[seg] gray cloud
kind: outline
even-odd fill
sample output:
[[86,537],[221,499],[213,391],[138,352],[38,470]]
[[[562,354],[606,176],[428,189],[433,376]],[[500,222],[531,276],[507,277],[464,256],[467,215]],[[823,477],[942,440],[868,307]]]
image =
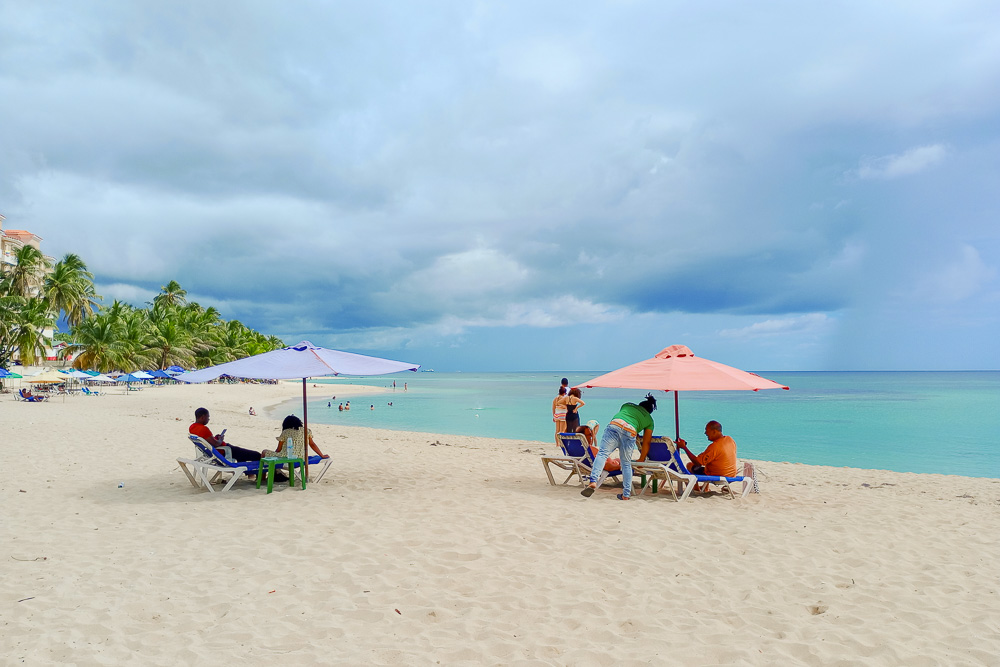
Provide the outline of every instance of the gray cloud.
[[[961,259],[939,275],[966,291],[966,304],[996,293],[1000,244],[994,225],[998,100],[997,9],[978,3],[753,7],[650,3],[561,5],[434,3],[430,6],[300,4],[294,13],[267,3],[106,4],[96,7],[67,3],[5,7],[0,25],[0,98],[6,153],[0,168],[0,196],[9,226],[37,230],[50,253],[79,252],[111,295],[148,294],[172,278],[226,315],[289,338],[307,335],[373,349],[418,348],[503,328],[541,337],[567,319],[607,326],[639,317],[702,317],[705,337],[723,331],[770,332],[851,330],[876,296],[907,313],[923,306],[911,286],[925,279],[921,263],[940,253],[977,261],[973,278],[964,278]],[[799,363],[828,363],[814,341]]]

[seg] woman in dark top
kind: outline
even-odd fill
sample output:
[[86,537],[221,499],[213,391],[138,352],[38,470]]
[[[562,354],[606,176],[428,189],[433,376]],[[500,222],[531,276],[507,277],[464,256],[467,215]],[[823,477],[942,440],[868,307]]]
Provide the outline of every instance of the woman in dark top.
[[582,391],[575,387],[569,390],[569,395],[566,406],[566,429],[570,432],[575,432],[580,425],[580,417],[578,411],[578,409],[586,404],[581,399]]

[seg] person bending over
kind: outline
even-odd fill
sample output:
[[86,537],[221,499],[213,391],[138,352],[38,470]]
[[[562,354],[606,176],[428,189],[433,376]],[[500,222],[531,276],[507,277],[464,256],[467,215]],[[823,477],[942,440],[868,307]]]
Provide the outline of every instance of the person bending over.
[[639,404],[624,403],[604,431],[599,451],[591,471],[590,484],[580,493],[586,497],[590,497],[596,489],[598,478],[611,452],[618,448],[622,473],[623,493],[616,496],[621,500],[629,500],[632,489],[632,461],[631,456],[639,431],[643,433],[639,461],[644,461],[648,453],[649,445],[653,434],[654,424],[651,414],[656,408],[656,399],[649,393]]
[[259,461],[262,455],[255,451],[238,447],[224,441],[222,435],[215,437],[207,425],[210,420],[210,413],[206,408],[200,407],[195,412],[195,422],[189,426],[189,433],[201,437],[216,448],[222,455],[221,448],[225,446],[231,447],[232,455],[232,459],[238,462]]
[[676,441],[678,446],[685,451],[691,460],[690,471],[695,474],[731,477],[737,476],[737,467],[736,442],[729,436],[723,435],[721,423],[713,420],[707,423],[704,432],[710,443],[704,452],[698,455],[693,454],[688,448],[685,440],[680,438]]

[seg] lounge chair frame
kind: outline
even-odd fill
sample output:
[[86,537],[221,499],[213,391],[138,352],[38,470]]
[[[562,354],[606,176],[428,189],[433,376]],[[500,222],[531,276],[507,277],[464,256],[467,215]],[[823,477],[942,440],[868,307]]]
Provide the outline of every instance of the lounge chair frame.
[[[589,444],[583,434],[575,433],[561,433],[557,435],[561,441],[559,445],[563,455],[554,456],[542,455],[541,461],[550,485],[556,485],[551,469],[550,464],[564,471],[569,471],[569,474],[561,484],[565,486],[575,475],[583,487],[588,484],[594,460],[589,448]],[[620,476],[620,471],[611,473],[602,470],[597,483],[598,489],[608,477]]]
[[[217,492],[213,485],[223,480],[225,476],[229,476],[221,492],[229,491],[238,479],[247,474],[259,473],[260,462],[237,462],[232,460],[232,450],[228,447],[224,447],[221,456],[215,447],[201,437],[191,434],[189,438],[196,448],[196,455],[194,459],[177,458],[177,462],[186,476],[193,486],[206,488],[210,492]],[[318,456],[309,458],[310,466],[319,466],[320,470],[315,479],[310,479],[310,483],[318,483],[324,476],[332,463],[332,459],[322,459]],[[279,464],[279,468],[285,464]]]

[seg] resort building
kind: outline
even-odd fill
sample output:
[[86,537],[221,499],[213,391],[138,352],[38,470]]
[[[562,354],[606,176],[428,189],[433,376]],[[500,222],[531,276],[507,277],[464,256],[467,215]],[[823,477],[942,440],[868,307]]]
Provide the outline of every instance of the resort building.
[[[17,251],[26,245],[30,245],[40,250],[42,238],[35,234],[25,230],[3,229],[5,217],[0,213],[0,266],[4,272],[17,265]],[[47,361],[57,361],[57,352],[53,349],[52,342],[54,330],[48,327],[42,334],[51,342],[46,346],[45,355]],[[43,254],[46,261],[50,266],[56,262],[55,258]],[[16,352],[14,359],[17,360]]]

